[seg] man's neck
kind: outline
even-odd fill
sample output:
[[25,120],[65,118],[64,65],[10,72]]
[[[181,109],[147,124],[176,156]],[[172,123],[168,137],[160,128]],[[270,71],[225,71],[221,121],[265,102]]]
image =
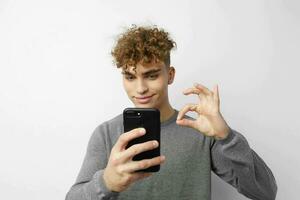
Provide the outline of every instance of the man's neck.
[[162,122],[166,121],[172,117],[175,112],[175,111],[168,102],[167,106],[164,106],[164,107],[160,109],[160,121]]

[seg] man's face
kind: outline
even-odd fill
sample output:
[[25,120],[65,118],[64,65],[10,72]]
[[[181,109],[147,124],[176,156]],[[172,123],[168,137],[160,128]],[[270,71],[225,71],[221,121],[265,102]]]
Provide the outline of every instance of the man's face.
[[156,63],[153,60],[151,63],[147,64],[138,63],[135,72],[132,67],[128,67],[125,71],[124,67],[122,70],[123,78],[123,82],[124,88],[128,96],[133,103],[136,107],[145,108],[155,108],[159,109],[168,104],[168,84],[172,84],[174,77],[174,67],[166,67],[164,63],[160,61]]

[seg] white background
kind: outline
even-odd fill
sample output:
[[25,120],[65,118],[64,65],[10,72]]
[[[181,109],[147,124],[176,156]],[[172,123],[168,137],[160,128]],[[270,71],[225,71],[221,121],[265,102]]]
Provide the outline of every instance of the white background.
[[[187,103],[198,101],[195,97],[185,97],[181,92],[195,82],[202,83],[211,89],[215,83],[219,84],[222,113],[229,125],[240,132],[247,138],[250,145],[264,160],[274,173],[278,186],[277,200],[296,200],[299,195],[300,181],[299,169],[300,164],[299,87],[300,18],[300,6],[298,0],[217,0],[164,1],[154,0],[148,1],[54,0],[50,1],[32,0],[0,0],[0,145],[0,199],[27,199],[42,200],[64,199],[67,192],[74,182],[82,163],[89,137],[97,125],[121,113],[125,107],[132,106],[122,87],[120,71],[112,64],[110,53],[115,38],[127,26],[133,23],[140,24],[156,24],[170,32],[171,36],[177,43],[178,47],[171,55],[171,63],[177,70],[175,81],[170,87],[170,102],[177,110]],[[212,200],[247,200],[229,185],[213,174]]]

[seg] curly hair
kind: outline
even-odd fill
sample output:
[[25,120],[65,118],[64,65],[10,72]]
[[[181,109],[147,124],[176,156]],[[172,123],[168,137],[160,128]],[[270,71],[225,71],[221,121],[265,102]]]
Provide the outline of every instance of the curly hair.
[[146,63],[150,63],[153,61],[157,62],[159,60],[164,62],[166,66],[170,66],[170,51],[175,47],[176,49],[176,43],[169,37],[169,33],[162,29],[163,28],[158,29],[156,25],[152,26],[139,26],[139,27],[134,24],[123,33],[119,35],[116,44],[110,54],[113,56],[113,61],[117,68],[124,67],[125,69],[129,66],[134,66],[135,69],[138,62]]

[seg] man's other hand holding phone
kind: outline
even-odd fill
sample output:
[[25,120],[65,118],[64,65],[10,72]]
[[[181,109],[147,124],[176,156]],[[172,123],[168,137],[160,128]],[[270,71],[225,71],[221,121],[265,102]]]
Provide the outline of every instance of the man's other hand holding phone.
[[151,159],[145,159],[138,161],[133,161],[132,158],[139,153],[143,152],[157,148],[159,144],[156,140],[149,141],[142,143],[133,145],[126,149],[127,144],[132,140],[139,137],[144,135],[147,131],[143,128],[137,128],[130,131],[126,132],[119,137],[116,143],[113,147],[109,158],[108,163],[104,171],[103,178],[108,189],[112,191],[119,192],[126,190],[131,184],[139,180],[150,176],[152,173],[139,172],[135,172],[135,171],[148,168],[152,166],[159,165],[164,162],[165,158],[163,155],[155,157]]

